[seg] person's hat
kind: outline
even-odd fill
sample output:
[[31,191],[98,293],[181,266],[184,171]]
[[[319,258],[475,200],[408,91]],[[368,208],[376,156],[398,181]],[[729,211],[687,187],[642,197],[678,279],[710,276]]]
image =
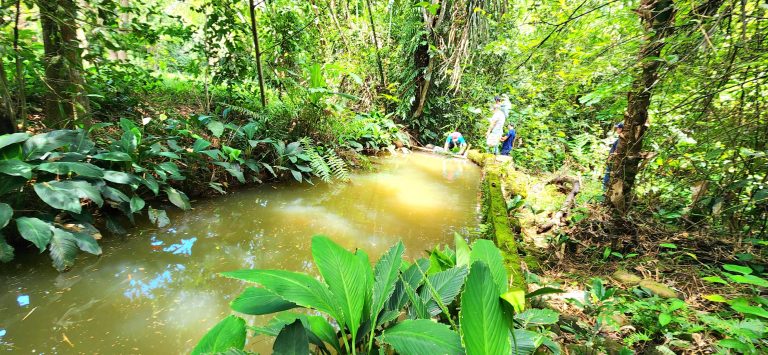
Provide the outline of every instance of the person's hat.
[[462,135],[458,132],[454,132],[451,134],[451,138],[454,140],[456,140]]
[[622,129],[624,128],[624,126],[623,122],[619,122],[621,123],[617,123],[615,126],[615,128]]

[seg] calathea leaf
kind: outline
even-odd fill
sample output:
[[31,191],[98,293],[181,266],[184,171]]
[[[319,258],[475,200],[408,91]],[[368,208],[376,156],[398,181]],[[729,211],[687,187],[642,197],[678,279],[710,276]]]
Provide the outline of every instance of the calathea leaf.
[[25,133],[15,133],[11,134],[0,135],[0,149],[10,145],[26,141],[30,136],[29,134]]
[[322,284],[315,279],[305,274],[298,273],[281,270],[237,270],[239,271],[222,272],[223,276],[260,284],[264,288],[278,295],[285,300],[292,302],[302,307],[313,308],[323,312],[337,319],[342,319],[332,295],[326,286]]
[[67,271],[73,264],[79,248],[76,239],[71,233],[59,228],[53,228],[53,236],[50,243],[50,250],[49,254],[53,262],[53,266],[59,271]]
[[12,176],[17,176],[22,177],[26,179],[31,179],[33,166],[22,161],[15,159],[11,159],[9,160],[0,160],[0,173]]
[[494,283],[497,285],[497,296],[498,296],[506,292],[508,288],[508,281],[507,274],[502,255],[500,251],[491,240],[479,239],[473,243],[470,255],[471,262],[482,261],[488,266],[490,271],[493,276]]
[[402,257],[404,250],[404,246],[402,242],[398,242],[387,251],[378,261],[374,269],[374,280],[372,296],[373,298],[371,308],[371,323],[376,324],[378,315],[383,308],[385,303],[394,291],[399,272],[399,267],[402,262]]
[[171,187],[164,189],[170,202],[171,202],[178,207],[184,210],[192,209],[191,208],[188,197],[182,192],[175,189]]
[[366,286],[367,282],[366,277],[360,270],[365,268],[355,255],[336,244],[328,238],[323,236],[315,236],[312,240],[312,254],[318,269],[326,283],[340,309],[343,316],[342,321],[351,331],[353,344],[355,343],[357,334],[366,300],[367,290]]
[[99,178],[104,177],[104,173],[103,169],[90,163],[78,162],[47,162],[41,164],[36,167],[36,170],[48,172],[59,175],[66,175],[70,173],[74,173],[81,176]]
[[231,308],[238,312],[251,315],[260,315],[273,313],[282,311],[297,307],[294,303],[286,301],[277,295],[264,288],[248,287],[230,304]]
[[221,321],[206,334],[192,351],[192,355],[205,354],[224,352],[233,348],[241,351],[245,347],[246,333],[246,328],[245,321],[237,316],[231,315]]
[[64,146],[77,144],[78,131],[72,130],[57,130],[36,135],[26,140],[23,146],[26,159],[31,160],[39,159],[45,154]]
[[309,354],[309,341],[307,333],[304,326],[301,321],[297,319],[292,323],[284,327],[278,335],[273,346],[273,354],[278,355],[304,355]]
[[496,354],[510,354],[509,330],[505,322],[497,288],[487,286],[495,284],[491,271],[487,264],[482,261],[475,261],[472,265],[461,298],[460,325],[463,342],[466,348],[467,355]]
[[0,202],[0,229],[1,229],[7,226],[13,215],[13,210],[8,204]]
[[458,334],[446,325],[425,319],[419,319],[417,320],[406,320],[397,324],[391,328],[385,330],[379,338],[383,342],[391,345],[397,353],[404,354],[463,354],[463,350],[461,344],[461,340]]
[[67,180],[69,181],[53,181],[38,183],[34,184],[34,189],[37,195],[45,202],[52,207],[80,214],[81,210],[80,198],[88,199],[101,206],[103,201],[99,192],[94,186],[85,181]]
[[463,285],[468,271],[466,267],[455,267],[426,277],[429,283],[422,288],[420,292],[420,296],[422,300],[427,306],[430,315],[437,315],[442,310],[436,300],[436,294],[442,304],[446,305],[450,304],[459,293]]
[[41,253],[45,250],[52,237],[52,225],[49,223],[33,217],[20,217],[15,220],[19,232],[22,237],[36,245],[39,249]]

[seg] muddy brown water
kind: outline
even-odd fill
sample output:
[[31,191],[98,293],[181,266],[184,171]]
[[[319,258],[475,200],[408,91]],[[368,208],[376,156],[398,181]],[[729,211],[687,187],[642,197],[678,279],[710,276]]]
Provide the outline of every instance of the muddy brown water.
[[[51,266],[47,255],[20,255],[13,263],[0,266],[0,352],[60,354],[167,354],[188,353],[205,332],[224,316],[231,314],[227,304],[246,286],[241,282],[216,276],[218,272],[246,268],[284,269],[315,273],[310,251],[311,235],[323,234],[349,249],[364,248],[374,260],[396,241],[404,240],[408,258],[418,257],[436,245],[452,243],[453,231],[462,232],[475,227],[478,213],[479,168],[464,160],[440,158],[423,153],[381,158],[376,172],[353,174],[351,183],[264,185],[208,200],[194,202],[192,212],[168,211],[172,223],[161,229],[145,223],[133,229],[127,237],[102,240],[103,256],[97,257],[81,253],[73,270],[59,274]],[[270,338],[249,338],[248,349],[270,354]],[[264,324],[269,317],[245,317],[253,324]]]

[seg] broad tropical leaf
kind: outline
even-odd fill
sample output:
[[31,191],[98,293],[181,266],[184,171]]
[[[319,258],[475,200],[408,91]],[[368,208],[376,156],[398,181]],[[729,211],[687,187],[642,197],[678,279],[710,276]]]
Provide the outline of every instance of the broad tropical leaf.
[[192,351],[192,355],[214,353],[227,351],[232,348],[240,350],[244,348],[246,337],[246,328],[245,321],[237,316],[231,315],[221,321],[206,334]]
[[123,152],[113,151],[115,152],[108,152],[97,154],[92,157],[95,159],[109,161],[130,162],[134,159],[128,154]]
[[48,172],[59,175],[65,175],[73,173],[81,176],[99,178],[104,177],[104,170],[101,168],[92,164],[83,162],[48,162],[40,164],[36,168],[36,170]]
[[31,179],[33,166],[20,160],[14,159],[8,160],[0,160],[0,173],[13,176],[17,176],[22,177],[26,179]]
[[64,146],[77,144],[77,140],[79,132],[75,130],[55,130],[47,133],[38,134],[26,140],[23,146],[26,159],[31,160],[39,159],[45,154]]
[[26,133],[14,133],[10,134],[0,135],[0,149],[1,149],[12,144],[23,142],[27,140],[31,136]]
[[536,350],[538,348],[537,343],[543,340],[543,336],[535,332],[523,329],[516,329],[510,333],[509,341],[512,345],[512,354],[519,355],[526,355],[533,354]]
[[538,309],[532,308],[528,309],[521,313],[515,314],[514,318],[520,322],[522,328],[526,328],[531,325],[547,325],[557,323],[559,319],[559,313],[551,309]]
[[508,288],[508,278],[502,255],[500,251],[491,240],[483,239],[478,239],[473,243],[470,257],[473,264],[477,261],[482,261],[488,266],[493,278],[494,283],[497,285],[498,296],[506,292]]
[[165,191],[167,194],[169,201],[178,207],[184,210],[188,210],[191,208],[188,197],[182,192],[175,189],[169,186]]
[[145,204],[145,201],[139,197],[135,195],[131,197],[130,202],[130,206],[131,212],[136,213],[140,211],[144,208]]
[[260,284],[266,289],[278,295],[284,299],[303,307],[313,308],[326,313],[338,320],[340,315],[333,297],[327,287],[308,275],[281,270],[239,270],[221,273],[224,276],[241,280]]
[[7,226],[13,215],[13,209],[8,204],[0,202],[0,229],[1,229]]
[[443,305],[447,305],[451,303],[460,292],[465,280],[468,271],[466,267],[455,267],[426,277],[433,289],[425,286],[420,290],[420,297],[427,306],[428,312],[433,316],[438,314],[442,311],[439,305],[435,300],[435,296],[432,291],[434,290]]
[[309,341],[308,336],[302,321],[297,319],[292,323],[284,327],[280,332],[276,338],[273,347],[273,355],[305,355],[309,354]]
[[342,321],[351,331],[353,343],[355,342],[358,328],[359,328],[366,300],[367,288],[367,277],[362,271],[364,267],[357,256],[336,244],[328,238],[323,236],[315,236],[312,240],[312,254],[318,269],[334,298],[343,316]]
[[463,342],[468,355],[499,354],[510,354],[509,330],[506,324],[501,306],[497,288],[487,286],[494,284],[493,276],[485,261],[474,261],[471,267],[461,299],[460,324]]
[[393,294],[398,276],[404,250],[404,246],[402,242],[398,242],[387,251],[378,261],[374,269],[375,280],[373,285],[371,313],[371,324],[377,324],[376,319],[383,308],[386,301]]
[[53,181],[38,183],[34,184],[34,189],[37,195],[45,202],[52,207],[76,213],[81,213],[81,208],[80,199],[82,198],[91,200],[99,206],[103,205],[103,201],[99,192],[94,186],[85,181],[66,180],[68,181]]
[[397,353],[406,355],[411,354],[418,355],[435,354],[463,354],[463,350],[461,346],[461,340],[458,334],[446,325],[425,319],[417,320],[406,320],[397,324],[391,328],[385,330],[379,338],[383,342],[390,345]]
[[470,249],[467,243],[461,235],[455,232],[454,237],[456,253],[456,266],[465,266],[469,268],[471,260],[470,255]]
[[320,316],[307,316],[307,321],[312,332],[314,334],[320,339],[326,343],[330,344],[340,355],[341,349],[339,344],[339,340],[336,331],[333,327],[324,317]]
[[251,315],[260,315],[273,313],[282,311],[297,307],[294,303],[286,301],[270,291],[263,288],[252,287],[248,287],[230,304],[231,308],[238,312]]
[[72,233],[66,231],[58,228],[53,228],[53,237],[51,238],[49,255],[53,262],[53,266],[59,271],[64,271],[69,269],[73,264],[79,248],[77,240]]
[[15,220],[19,232],[22,237],[36,245],[39,249],[41,253],[45,250],[52,237],[52,225],[49,223],[33,217],[20,217]]

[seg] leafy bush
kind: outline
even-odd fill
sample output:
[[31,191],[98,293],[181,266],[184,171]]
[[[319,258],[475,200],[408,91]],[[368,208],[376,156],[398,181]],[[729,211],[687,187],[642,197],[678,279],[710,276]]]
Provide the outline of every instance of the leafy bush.
[[[547,310],[525,310],[524,290],[509,290],[506,271],[500,251],[490,240],[476,240],[471,249],[461,236],[456,235],[456,249],[433,250],[428,258],[422,258],[411,264],[403,260],[404,247],[401,242],[391,247],[372,268],[367,254],[361,250],[351,253],[322,235],[312,239],[312,254],[322,281],[306,274],[279,270],[241,270],[221,273],[224,276],[260,285],[260,287],[249,287],[231,303],[232,310],[251,315],[278,314],[265,326],[251,328],[258,334],[276,336],[273,350],[278,353],[325,353],[349,354],[393,351],[404,354],[440,353],[445,354],[509,354],[514,347],[515,354],[532,354],[542,343],[558,354],[559,348],[537,329],[558,321],[558,313]],[[247,328],[244,319],[230,315],[209,331],[193,350],[194,354],[244,350]],[[303,308],[313,311],[308,313],[282,312],[296,308]]]

